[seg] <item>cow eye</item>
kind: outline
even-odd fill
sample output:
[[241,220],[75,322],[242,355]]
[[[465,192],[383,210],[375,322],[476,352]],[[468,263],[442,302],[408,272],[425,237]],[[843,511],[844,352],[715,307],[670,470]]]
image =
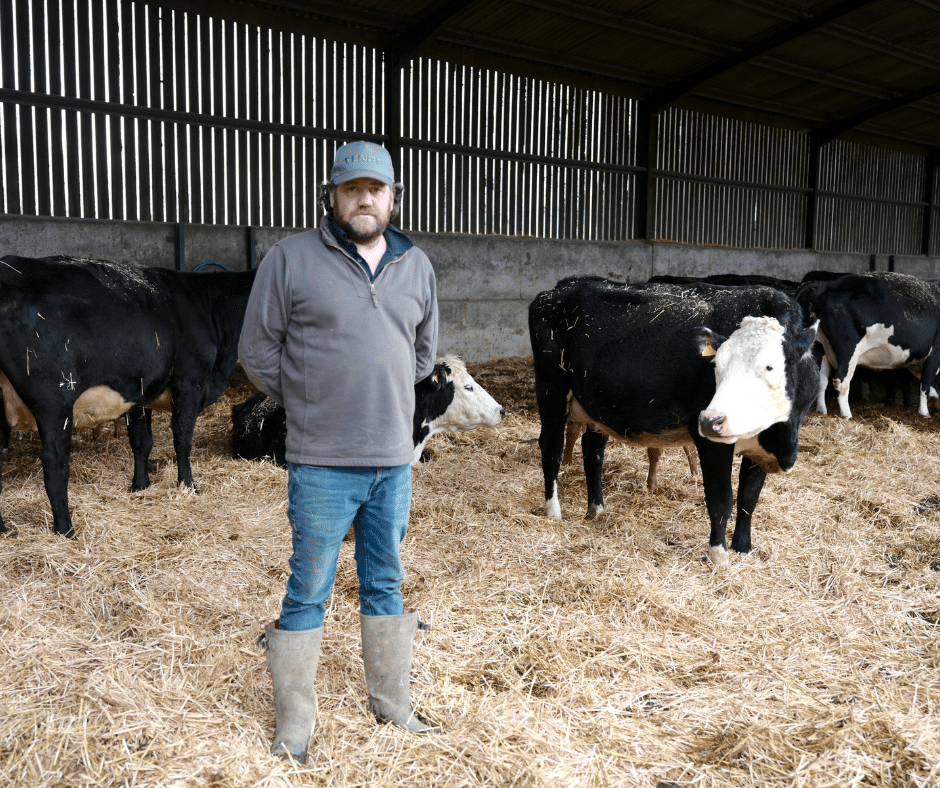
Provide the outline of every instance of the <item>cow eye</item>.
[[765,369],[766,372],[770,372],[774,369],[772,365],[767,365]]
[[473,386],[468,384],[464,386],[465,390],[472,392],[473,390]]

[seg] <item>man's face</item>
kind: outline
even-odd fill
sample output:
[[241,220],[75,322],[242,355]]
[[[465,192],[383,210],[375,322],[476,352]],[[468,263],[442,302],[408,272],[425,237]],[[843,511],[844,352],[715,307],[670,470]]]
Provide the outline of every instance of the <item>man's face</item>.
[[335,186],[329,192],[335,220],[351,240],[358,244],[371,242],[382,234],[390,221],[394,198],[394,190],[383,182],[369,178],[357,178]]

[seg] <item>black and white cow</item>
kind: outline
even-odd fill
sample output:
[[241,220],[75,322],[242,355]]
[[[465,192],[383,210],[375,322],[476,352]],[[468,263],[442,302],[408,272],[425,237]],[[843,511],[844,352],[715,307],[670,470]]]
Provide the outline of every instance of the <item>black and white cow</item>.
[[937,396],[934,389],[940,363],[940,284],[897,272],[869,272],[806,282],[797,293],[797,298],[807,312],[820,320],[819,340],[825,351],[820,367],[817,394],[817,410],[826,414],[825,393],[831,371],[841,414],[845,418],[852,418],[849,400],[851,382],[858,367],[881,370],[906,368],[920,378],[919,415],[928,417],[927,396]]
[[[135,462],[132,490],[142,490],[150,484],[146,463],[153,445],[150,408],[170,410],[179,484],[193,486],[190,456],[197,415],[220,397],[237,360],[237,343],[255,271],[202,275],[157,268],[139,268],[101,260],[82,260],[63,256],[35,259],[8,255],[0,258],[0,376],[4,405],[0,426],[0,442],[6,447],[12,429],[39,432],[45,485],[52,511],[55,532],[72,538],[74,534],[68,503],[68,486],[72,430],[94,427],[127,413],[129,438]],[[7,530],[0,517],[0,532]]]
[[[497,426],[505,416],[505,410],[491,395],[470,376],[463,361],[452,355],[434,365],[431,375],[415,384],[415,404],[413,428],[414,450],[412,465],[418,463],[429,438],[444,431],[463,431],[485,426]],[[286,416],[283,407],[260,392],[232,408],[233,428],[233,456],[249,460],[271,458],[279,465],[285,466]]]
[[806,329],[800,305],[781,291],[765,287],[725,288],[706,285],[628,285],[592,277],[573,277],[538,295],[528,308],[541,433],[539,438],[545,487],[545,514],[561,520],[557,483],[567,419],[586,424],[582,450],[588,493],[588,519],[604,511],[601,481],[604,450],[609,436],[634,445],[661,447],[694,444],[699,457],[711,530],[708,555],[713,564],[727,565],[726,530],[734,504],[731,478],[734,455],[742,454],[735,528],[731,547],[740,553],[751,550],[751,519],[767,472],[790,471],[797,458],[799,429],[814,398],[817,368],[811,353],[816,326]]

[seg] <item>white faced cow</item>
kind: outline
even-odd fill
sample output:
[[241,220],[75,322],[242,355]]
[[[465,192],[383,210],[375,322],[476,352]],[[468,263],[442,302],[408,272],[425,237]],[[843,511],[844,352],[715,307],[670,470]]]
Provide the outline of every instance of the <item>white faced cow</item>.
[[[459,358],[449,356],[436,364],[431,375],[415,384],[415,404],[413,428],[414,452],[412,464],[418,463],[428,439],[441,432],[469,430],[485,426],[497,426],[503,419],[506,411],[468,373],[464,364]],[[232,408],[233,424],[233,455],[245,459],[272,458],[279,465],[285,465],[286,419],[283,407],[264,395],[259,393]]]
[[529,321],[541,431],[539,439],[545,485],[545,514],[561,520],[557,483],[567,420],[585,424],[582,451],[588,494],[588,519],[603,511],[601,481],[604,450],[609,436],[638,446],[663,447],[695,444],[700,461],[706,505],[711,523],[708,557],[717,565],[728,564],[725,532],[733,506],[731,476],[734,454],[742,454],[736,523],[731,547],[740,553],[751,550],[751,519],[767,472],[790,471],[797,458],[798,432],[815,395],[817,367],[811,353],[816,334],[815,327],[805,328],[802,310],[790,296],[769,287],[717,287],[710,285],[627,285],[594,277],[573,277],[538,295],[530,306]]
[[824,395],[831,370],[841,415],[845,418],[852,418],[848,399],[851,382],[858,367],[880,370],[907,368],[920,379],[919,415],[928,417],[927,396],[937,396],[934,388],[940,364],[940,284],[904,274],[891,272],[871,272],[862,274],[849,274],[829,280],[806,282],[798,291],[797,298],[804,308],[820,321],[819,340],[825,351],[820,367],[817,397],[817,411],[827,413]]

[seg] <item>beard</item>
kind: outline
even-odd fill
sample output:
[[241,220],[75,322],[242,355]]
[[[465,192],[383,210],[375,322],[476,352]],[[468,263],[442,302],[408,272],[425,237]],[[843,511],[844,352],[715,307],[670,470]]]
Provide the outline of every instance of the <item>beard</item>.
[[390,220],[390,212],[381,211],[380,214],[367,214],[359,213],[352,215],[342,215],[338,212],[334,213],[334,219],[339,226],[346,234],[349,239],[358,244],[370,243],[383,234]]
[[369,243],[379,237],[384,231],[388,223],[382,223],[374,216],[358,215],[345,222],[337,216],[337,222],[346,234],[349,239],[358,244]]

